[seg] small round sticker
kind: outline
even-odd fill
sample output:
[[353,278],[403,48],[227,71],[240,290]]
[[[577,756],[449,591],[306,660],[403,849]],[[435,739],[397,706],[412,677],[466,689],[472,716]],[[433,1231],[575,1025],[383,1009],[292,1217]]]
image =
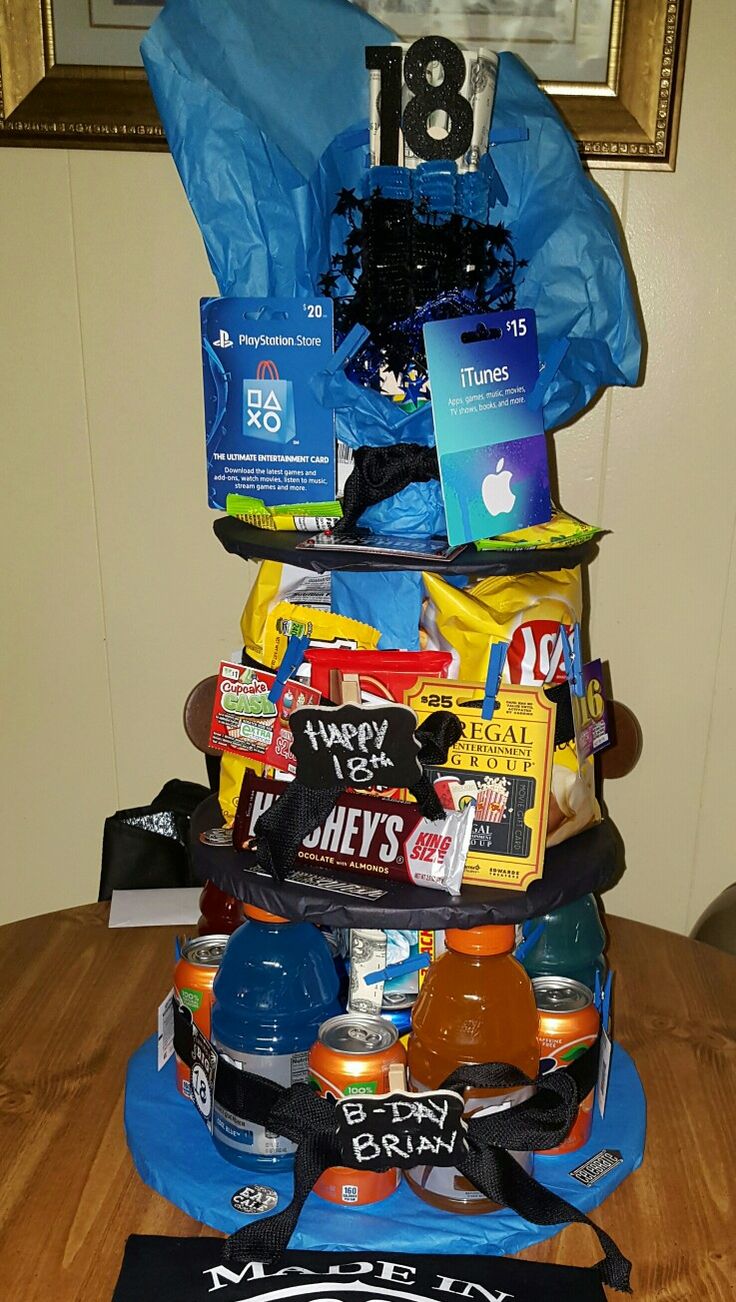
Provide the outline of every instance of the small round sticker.
[[254,1185],[246,1185],[234,1193],[231,1199],[231,1204],[235,1210],[247,1215],[254,1215],[266,1213],[271,1211],[278,1205],[278,1195],[276,1190],[268,1186]]
[[206,1072],[201,1063],[195,1062],[192,1067],[191,1074],[191,1088],[196,1107],[205,1121],[209,1121],[212,1110],[212,1096],[210,1084]]
[[232,834],[232,829],[225,827],[214,827],[201,832],[199,838],[202,844],[214,847],[226,847],[232,849],[233,845]]

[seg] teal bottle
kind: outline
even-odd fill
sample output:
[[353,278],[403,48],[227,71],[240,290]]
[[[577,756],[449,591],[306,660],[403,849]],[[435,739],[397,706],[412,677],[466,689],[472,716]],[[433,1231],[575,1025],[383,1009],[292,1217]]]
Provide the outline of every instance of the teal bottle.
[[[247,922],[230,936],[215,982],[212,1016],[212,1042],[236,1067],[259,1074],[285,1086],[308,1079],[307,1056],[322,1022],[343,1011],[338,999],[339,980],[326,938],[310,923],[292,923],[248,904],[244,908]],[[271,1133],[255,1123],[237,1118],[216,1101],[213,1114],[213,1140],[218,1152],[232,1164],[252,1170],[271,1171],[293,1168],[295,1146],[284,1138]]]
[[538,940],[521,961],[530,977],[557,976],[573,979],[594,990],[596,970],[603,985],[607,969],[607,965],[604,953],[606,938],[595,897],[589,894],[576,901],[545,915],[525,922],[523,930],[524,938],[530,935],[540,922],[545,922],[545,928]]

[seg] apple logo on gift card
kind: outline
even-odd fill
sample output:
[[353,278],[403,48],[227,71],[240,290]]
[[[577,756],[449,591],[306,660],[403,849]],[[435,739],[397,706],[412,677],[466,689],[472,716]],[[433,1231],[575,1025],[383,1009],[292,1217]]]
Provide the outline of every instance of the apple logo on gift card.
[[489,513],[494,516],[511,511],[516,501],[516,495],[511,491],[510,484],[512,477],[512,472],[503,469],[504,463],[504,458],[500,458],[497,462],[495,472],[486,476],[481,487],[481,492],[484,505]]

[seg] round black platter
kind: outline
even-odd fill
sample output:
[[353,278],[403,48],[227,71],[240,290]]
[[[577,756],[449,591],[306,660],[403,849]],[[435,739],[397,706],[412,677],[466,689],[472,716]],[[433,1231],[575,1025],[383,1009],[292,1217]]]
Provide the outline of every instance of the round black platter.
[[[428,929],[463,928],[492,923],[516,923],[551,911],[588,893],[604,890],[616,877],[619,864],[619,837],[608,820],[547,851],[543,877],[522,891],[467,885],[458,897],[400,882],[381,880],[300,864],[295,868],[301,880],[281,883],[262,872],[252,852],[236,852],[231,845],[211,845],[201,841],[201,834],[223,825],[217,798],[213,794],[196,809],[192,819],[191,840],[194,867],[201,881],[211,880],[222,890],[271,912],[290,918],[339,927]],[[362,898],[348,891],[357,886],[374,892],[379,898]]]
[[595,555],[597,544],[595,539],[574,546],[535,550],[477,551],[472,544],[465,547],[450,561],[410,559],[391,555],[368,555],[336,547],[326,550],[299,550],[296,544],[305,540],[309,535],[304,533],[258,529],[230,516],[216,518],[213,525],[214,533],[227,552],[252,560],[271,559],[319,573],[337,570],[357,571],[422,570],[449,575],[489,576],[538,572],[551,572],[575,566],[591,559]]

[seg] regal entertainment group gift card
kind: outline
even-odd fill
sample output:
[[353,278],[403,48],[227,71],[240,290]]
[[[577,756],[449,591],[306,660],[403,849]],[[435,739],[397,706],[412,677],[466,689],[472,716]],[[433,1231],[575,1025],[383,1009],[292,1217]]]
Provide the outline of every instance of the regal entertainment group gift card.
[[420,723],[435,710],[450,710],[464,723],[463,737],[449,750],[446,764],[432,771],[436,790],[445,808],[462,810],[470,801],[475,801],[475,814],[463,882],[522,890],[542,875],[551,779],[556,706],[539,687],[500,686],[492,719],[482,717],[484,688],[477,684],[438,679],[423,679],[403,699],[414,710]]

